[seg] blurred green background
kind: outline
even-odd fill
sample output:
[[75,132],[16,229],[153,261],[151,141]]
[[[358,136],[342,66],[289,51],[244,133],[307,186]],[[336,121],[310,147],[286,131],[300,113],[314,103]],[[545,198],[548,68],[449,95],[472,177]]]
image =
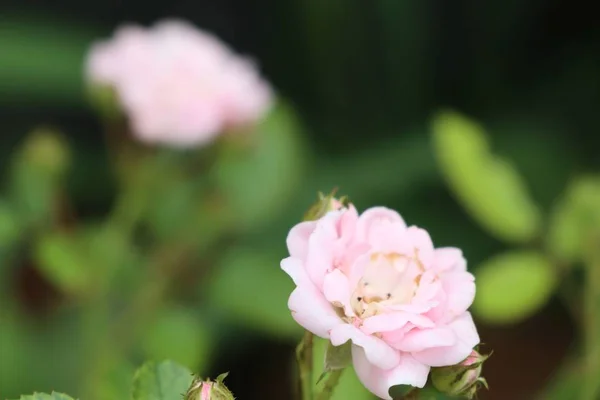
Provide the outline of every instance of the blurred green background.
[[[480,393],[480,399],[577,399],[585,377],[579,357],[600,317],[593,317],[585,293],[592,292],[581,244],[598,231],[600,151],[597,116],[600,104],[600,24],[583,1],[534,1],[268,0],[83,2],[72,0],[18,2],[0,1],[0,164],[3,186],[0,203],[0,399],[15,398],[23,392],[60,390],[83,398],[89,389],[97,399],[127,399],[131,374],[144,359],[173,359],[206,376],[231,371],[226,383],[240,399],[289,399],[293,370],[293,349],[302,332],[290,317],[286,302],[294,284],[278,267],[286,253],[285,236],[321,192],[337,187],[361,210],[376,204],[396,208],[408,222],[428,229],[437,246],[460,246],[479,282],[475,313],[485,350],[495,352],[483,369],[492,390]],[[206,155],[165,153],[146,171],[144,161],[123,153],[120,167],[143,171],[134,177],[116,175],[101,123],[86,101],[82,75],[84,55],[92,41],[106,37],[122,22],[150,23],[166,17],[180,17],[218,35],[237,50],[254,57],[283,100],[258,130],[259,148],[249,153],[235,146],[212,149],[220,155],[215,167],[199,174],[189,169],[190,159]],[[336,399],[370,399],[349,372]],[[148,198],[138,199],[130,188],[149,183]]]

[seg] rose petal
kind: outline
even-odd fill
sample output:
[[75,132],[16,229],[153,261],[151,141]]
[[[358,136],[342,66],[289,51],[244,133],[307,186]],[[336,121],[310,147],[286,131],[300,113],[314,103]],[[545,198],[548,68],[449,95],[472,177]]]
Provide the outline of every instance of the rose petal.
[[447,326],[456,334],[457,342],[451,346],[446,346],[436,347],[417,352],[411,353],[418,361],[430,366],[435,367],[454,365],[462,361],[470,354],[472,350],[480,341],[478,334],[470,313],[466,312]]
[[360,329],[367,334],[372,334],[378,332],[387,332],[402,328],[409,322],[422,327],[431,327],[435,326],[433,322],[424,316],[400,311],[401,312],[392,312],[379,314],[365,319]]
[[352,355],[354,368],[359,379],[367,389],[380,398],[387,400],[393,400],[389,394],[389,390],[392,386],[401,385],[408,385],[421,388],[425,386],[430,368],[414,359],[409,353],[402,353],[399,363],[394,368],[386,370],[381,369],[370,363],[363,348],[356,346],[352,346]]
[[297,287],[309,281],[309,279],[303,264],[301,260],[291,257],[289,257],[282,260],[280,264],[282,270],[286,272],[292,279]]
[[304,260],[308,251],[308,241],[311,234],[314,230],[316,225],[316,221],[308,221],[306,222],[302,222],[294,226],[290,231],[287,237],[286,242],[290,256],[299,258]]
[[467,268],[466,261],[461,250],[457,248],[452,247],[436,248],[435,250],[434,257],[435,270],[439,272],[446,271],[466,271]]
[[373,207],[366,210],[359,217],[356,228],[357,230],[357,234],[356,239],[360,242],[373,242],[371,240],[374,236],[378,236],[377,231],[382,226],[392,225],[397,225],[400,231],[406,230],[406,224],[401,216],[395,211],[386,207]]
[[336,313],[333,307],[315,287],[309,281],[307,284],[297,287],[292,293],[288,301],[288,306],[292,313],[293,318],[304,328],[318,336],[324,338],[329,338],[329,331],[338,325],[343,323]]
[[350,288],[348,284],[348,278],[338,269],[337,269],[327,274],[324,279],[323,292],[327,300],[331,303],[338,303],[342,305],[347,316],[353,316],[354,312],[351,307],[350,300]]
[[475,279],[473,275],[467,272],[452,272],[443,275],[441,282],[443,290],[447,296],[446,303],[446,309],[444,315],[444,321],[449,321],[463,314],[472,304],[474,300],[476,292]]
[[330,331],[330,337],[331,343],[335,346],[339,346],[351,340],[354,345],[359,346],[364,349],[367,358],[371,364],[383,369],[389,369],[397,365],[399,361],[399,353],[379,338],[365,334],[352,325],[346,324],[337,326]]
[[409,352],[419,352],[429,348],[444,346],[452,346],[458,341],[452,329],[445,327],[440,328],[422,329],[417,328],[405,334],[403,339],[394,347],[402,351]]

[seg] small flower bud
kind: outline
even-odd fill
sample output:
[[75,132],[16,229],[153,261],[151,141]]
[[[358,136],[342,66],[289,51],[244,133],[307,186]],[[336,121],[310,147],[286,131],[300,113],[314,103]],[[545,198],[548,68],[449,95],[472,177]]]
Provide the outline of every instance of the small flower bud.
[[319,193],[319,200],[305,213],[304,217],[304,221],[308,221],[317,220],[324,216],[327,212],[343,208],[347,198],[336,199],[334,196],[336,190],[333,190],[330,194],[326,195]]
[[435,388],[441,392],[448,395],[472,399],[481,386],[488,387],[486,380],[481,375],[483,363],[490,355],[480,355],[477,351],[473,350],[471,354],[463,361],[457,365],[445,367],[433,368],[431,374],[431,380]]
[[196,378],[192,383],[186,394],[185,400],[235,400],[234,396],[224,384],[223,381],[229,373],[225,373],[218,376],[216,380],[213,382],[209,380],[203,380],[200,378]]

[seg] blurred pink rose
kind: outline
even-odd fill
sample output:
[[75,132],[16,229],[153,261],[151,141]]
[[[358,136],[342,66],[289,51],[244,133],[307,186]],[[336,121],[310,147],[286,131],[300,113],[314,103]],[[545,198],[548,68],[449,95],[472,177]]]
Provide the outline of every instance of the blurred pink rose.
[[218,38],[187,23],[176,20],[167,20],[147,29],[132,24],[119,28],[111,40],[94,44],[88,56],[86,68],[87,79],[93,84],[108,85],[114,88],[122,107],[129,117],[134,132],[140,140],[151,143],[161,143],[182,146],[200,145],[209,141],[225,129],[254,123],[268,111],[272,102],[271,88],[260,76],[252,62],[235,54]]
[[359,378],[370,391],[384,399],[391,399],[388,393],[390,387],[399,384],[424,387],[431,367],[454,365],[467,358],[480,339],[468,309],[475,296],[474,277],[466,269],[466,261],[458,248],[435,248],[428,233],[424,230],[414,226],[407,227],[400,215],[391,209],[380,207],[371,208],[359,216],[354,206],[350,207],[331,211],[318,221],[302,222],[291,229],[286,242],[291,256],[281,262],[282,269],[291,276],[297,287],[290,296],[288,304],[294,319],[306,329],[338,346],[350,340],[354,367]]

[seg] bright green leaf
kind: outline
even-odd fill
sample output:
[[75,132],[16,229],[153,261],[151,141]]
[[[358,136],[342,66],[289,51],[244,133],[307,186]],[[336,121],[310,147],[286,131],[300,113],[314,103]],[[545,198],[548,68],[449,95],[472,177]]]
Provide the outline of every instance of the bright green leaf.
[[292,280],[279,267],[281,259],[273,254],[263,253],[258,250],[239,248],[231,248],[223,258],[220,265],[215,268],[213,279],[207,286],[203,286],[201,290],[208,290],[208,298],[211,304],[223,310],[225,315],[244,325],[275,335],[288,337],[296,339],[302,336],[302,329],[293,319],[287,305],[287,301],[294,287]]
[[80,292],[88,285],[90,278],[90,266],[81,255],[81,249],[76,238],[66,234],[56,233],[41,237],[36,245],[34,255],[39,269],[50,281],[67,292]]
[[172,361],[164,361],[159,363],[153,362],[149,362],[143,365],[136,373],[133,382],[132,396],[133,400],[181,400],[193,380],[192,373],[186,368]]
[[[374,400],[375,396],[368,391],[358,379],[354,370],[352,367],[348,367],[343,372],[339,382],[335,390],[331,400]],[[317,380],[325,368],[325,359],[329,341],[315,337],[314,339],[313,372],[313,379],[316,386],[318,392],[326,379],[323,379],[317,386]]]
[[556,275],[553,267],[543,255],[530,251],[511,251],[493,257],[478,268],[476,273],[477,285],[477,294],[473,306],[473,310],[480,318],[489,322],[498,324],[519,322],[531,316],[546,304],[557,285]]
[[172,307],[166,307],[145,331],[141,344],[147,359],[169,359],[193,369],[198,373],[202,374],[207,367],[212,345],[210,332],[207,325],[194,313],[187,309]]
[[242,138],[250,141],[246,146],[236,143],[234,138],[229,138],[229,142],[223,143],[223,150],[214,170],[218,184],[224,195],[227,203],[235,214],[237,223],[246,226],[264,222],[278,212],[284,209],[300,180],[303,169],[303,139],[297,119],[291,107],[280,102],[256,129],[256,137]]
[[548,250],[562,260],[571,261],[580,261],[590,238],[596,232],[600,232],[600,176],[585,176],[573,181],[567,190],[565,195],[556,205],[551,215],[547,239]]
[[35,393],[32,395],[21,396],[20,400],[74,400],[73,398],[67,395],[61,393],[53,392],[51,394],[39,393]]
[[512,242],[524,242],[533,239],[539,232],[541,219],[540,211],[530,197],[524,181],[513,166],[505,160],[493,155],[490,151],[485,132],[482,126],[456,113],[450,111],[439,113],[433,122],[433,139],[435,152],[446,179],[460,201],[478,222],[492,234],[501,239]]

